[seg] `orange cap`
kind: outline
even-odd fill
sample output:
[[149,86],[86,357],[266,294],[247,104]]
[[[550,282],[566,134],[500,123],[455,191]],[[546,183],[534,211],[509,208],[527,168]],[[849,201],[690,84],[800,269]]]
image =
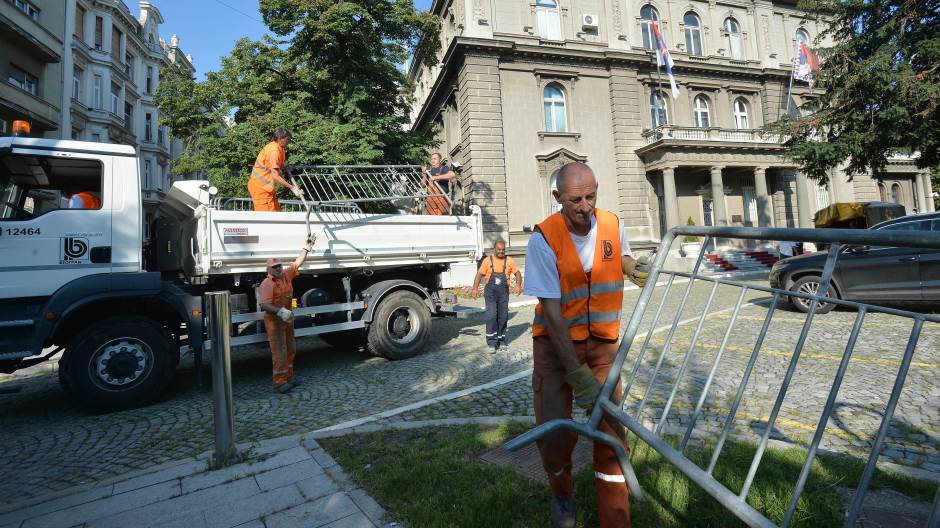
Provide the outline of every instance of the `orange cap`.
[[25,120],[14,120],[12,126],[12,136],[28,136],[31,132],[31,126],[29,122]]

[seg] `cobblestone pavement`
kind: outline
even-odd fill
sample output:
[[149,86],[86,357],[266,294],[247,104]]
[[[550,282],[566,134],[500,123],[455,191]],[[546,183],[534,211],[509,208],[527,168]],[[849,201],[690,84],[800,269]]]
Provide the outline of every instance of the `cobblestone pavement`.
[[[270,392],[270,360],[266,346],[234,350],[233,383],[238,441],[253,441],[311,431],[479,385],[531,368],[531,342],[528,333],[533,307],[523,307],[510,311],[509,334],[513,342],[508,352],[490,357],[483,343],[483,317],[435,320],[430,351],[410,360],[391,362],[358,352],[333,350],[316,339],[300,340],[297,371],[304,384],[287,396]],[[29,378],[0,377],[0,502],[12,502],[190,456],[212,448],[212,410],[209,390],[194,388],[191,369],[179,370],[175,387],[163,400],[146,408],[103,415],[89,414],[68,401],[58,388],[55,373],[47,368]],[[869,444],[894,379],[911,323],[895,316],[868,315],[823,445],[859,451]],[[940,472],[940,383],[938,379],[940,327],[926,324],[883,456],[893,461]],[[853,311],[837,311],[817,317],[773,437],[802,441],[812,434],[855,315]],[[761,431],[788,362],[803,316],[783,308],[775,317],[736,422],[736,432],[746,435]],[[706,434],[720,427],[765,314],[768,296],[752,290],[746,297],[698,426]],[[686,425],[727,325],[737,296],[736,288],[721,286],[716,294],[669,417],[669,425]],[[532,415],[528,376],[460,398],[426,406],[387,418],[392,421],[479,416]],[[658,419],[675,377],[710,292],[710,285],[695,285],[684,311],[643,416]],[[633,398],[646,392],[651,370],[668,332],[660,331],[651,336],[651,349],[630,392]],[[676,281],[657,326],[670,324],[686,285]],[[625,294],[628,318],[639,292],[633,289]],[[647,332],[653,313],[650,309],[639,331]]]

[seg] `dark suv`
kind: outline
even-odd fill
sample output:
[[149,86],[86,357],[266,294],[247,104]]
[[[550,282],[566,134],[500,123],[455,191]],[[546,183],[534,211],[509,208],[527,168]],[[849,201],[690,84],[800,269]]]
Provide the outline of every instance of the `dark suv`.
[[[874,246],[853,246],[843,249],[837,260],[829,292],[829,297],[876,304],[890,304],[898,302],[915,302],[927,304],[940,304],[940,250],[932,249],[898,248]],[[769,278],[771,287],[811,294],[815,294],[818,287],[827,256],[826,251],[782,259],[773,265]],[[872,230],[912,231],[933,231],[940,238],[940,213],[926,213],[897,218],[872,226]],[[799,310],[805,312],[809,310],[810,301],[792,296],[789,301]],[[835,305],[823,303],[817,309],[817,313],[825,313],[833,309]]]

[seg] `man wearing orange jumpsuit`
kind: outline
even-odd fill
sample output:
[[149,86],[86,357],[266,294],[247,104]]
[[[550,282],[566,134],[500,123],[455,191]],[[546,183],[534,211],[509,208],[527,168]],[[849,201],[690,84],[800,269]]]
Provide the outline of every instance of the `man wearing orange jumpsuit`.
[[[590,413],[616,356],[623,297],[624,275],[639,286],[645,284],[646,273],[638,271],[623,229],[616,214],[595,208],[598,185],[593,173],[584,163],[570,163],[560,169],[553,194],[562,209],[538,225],[529,242],[526,258],[527,279],[524,292],[539,298],[533,325],[533,375],[534,407],[537,424],[571,417],[572,401]],[[552,492],[551,515],[552,527],[573,528],[577,522],[574,510],[571,457],[577,438],[575,432],[563,431],[539,441],[538,446]],[[603,444],[595,443],[593,454],[594,478],[600,524],[604,528],[623,528],[631,526],[628,489],[614,450]],[[600,431],[625,439],[625,429],[620,426],[614,428],[605,420],[600,423]],[[611,396],[616,402],[621,398],[622,389],[619,383]]]
[[291,141],[291,134],[286,128],[278,128],[275,132],[273,141],[264,146],[257,156],[247,185],[254,207],[254,211],[281,211],[276,194],[276,184],[289,188],[293,194],[299,198],[303,195],[302,189],[288,182],[283,174],[286,157],[285,149]]
[[426,200],[426,214],[433,215],[443,215],[450,214],[451,210],[450,193],[450,185],[457,176],[452,167],[443,162],[442,154],[436,152],[431,155],[431,169],[421,168],[426,181],[428,197]]
[[293,365],[295,354],[293,315],[291,308],[292,292],[292,281],[299,273],[299,268],[311,250],[315,241],[315,236],[311,235],[307,239],[298,257],[284,270],[280,259],[272,258],[267,260],[268,275],[259,287],[259,302],[264,315],[264,322],[272,354],[274,391],[280,393],[286,393],[301,383],[294,379]]

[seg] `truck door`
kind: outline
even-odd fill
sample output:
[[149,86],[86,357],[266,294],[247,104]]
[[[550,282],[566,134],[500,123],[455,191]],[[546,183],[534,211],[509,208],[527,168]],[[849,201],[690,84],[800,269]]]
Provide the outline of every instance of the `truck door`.
[[113,197],[110,156],[21,148],[0,156],[0,274],[0,298],[47,297],[64,284],[88,275],[111,272],[112,210]]

